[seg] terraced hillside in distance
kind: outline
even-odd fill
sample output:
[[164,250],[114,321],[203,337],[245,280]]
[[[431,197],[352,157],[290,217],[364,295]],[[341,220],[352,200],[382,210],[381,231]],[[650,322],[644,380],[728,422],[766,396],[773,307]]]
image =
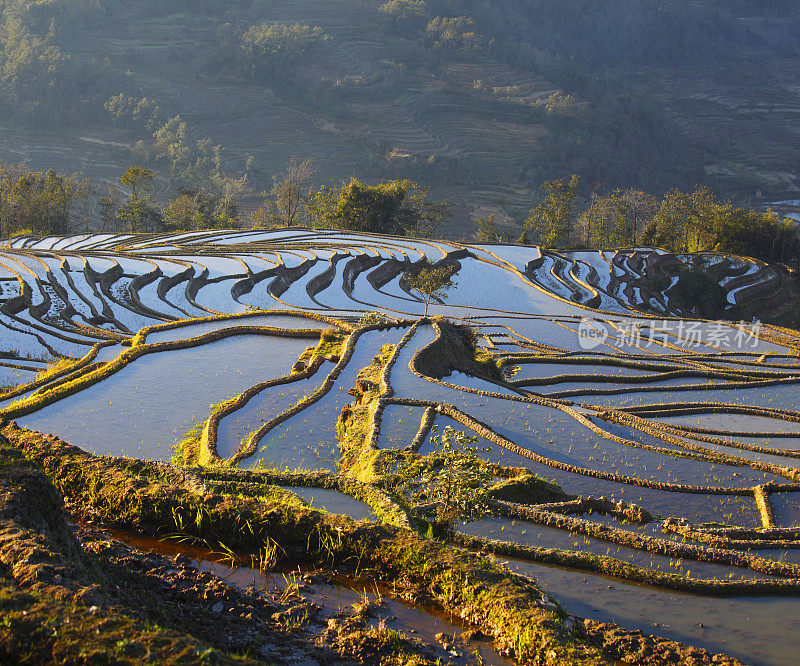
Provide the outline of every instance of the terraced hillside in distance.
[[[290,660],[289,649],[309,658],[370,661],[369,645],[429,664],[438,658],[459,663],[790,663],[800,648],[800,339],[791,329],[769,324],[796,306],[796,288],[769,266],[744,257],[715,254],[673,255],[650,249],[559,253],[526,246],[480,245],[296,228],[147,235],[85,234],[67,237],[20,237],[0,243],[0,454],[11,445],[37,466],[18,478],[54,484],[72,515],[84,561],[129,563],[151,549],[147,569],[194,609],[194,635],[227,652],[270,661]],[[459,512],[447,530],[419,490],[442,454],[436,440],[451,429],[474,436],[485,486],[477,489],[488,510]],[[411,278],[424,262],[454,269],[453,286],[427,309]],[[74,584],[78,606],[124,608],[112,586]],[[63,597],[86,563],[41,574],[35,592]],[[52,521],[34,521],[16,531],[56,552],[71,552]],[[20,555],[0,533],[0,559],[14,572],[37,563]],[[186,562],[231,578],[194,587]],[[692,295],[698,274],[716,285],[715,301],[703,304]],[[255,589],[277,571],[285,573],[272,597]],[[129,640],[143,650],[153,638],[143,629]],[[176,628],[167,602],[159,626]],[[330,573],[328,579],[307,570],[310,561]],[[90,532],[98,526],[119,530],[110,537]],[[177,638],[157,649],[184,649]]]
[[462,238],[473,232],[472,220],[492,214],[515,238],[544,181],[577,173],[588,186],[608,189],[634,187],[658,194],[705,184],[739,203],[783,202],[797,199],[798,129],[798,15],[795,1],[728,0],[645,4],[624,0],[607,7],[583,0],[503,2],[452,0],[236,0],[227,4],[175,0],[122,3],[111,0],[53,0],[42,4],[8,0],[0,24],[5,37],[0,160],[42,171],[80,172],[97,184],[115,184],[126,167],[142,163],[158,172],[159,199],[165,201],[181,188],[209,189],[209,175],[248,176],[252,196],[241,208],[259,205],[255,193],[268,189],[291,157],[312,158],[320,165],[320,183],[339,182],[355,174],[368,181],[409,178],[460,204],[446,237]]

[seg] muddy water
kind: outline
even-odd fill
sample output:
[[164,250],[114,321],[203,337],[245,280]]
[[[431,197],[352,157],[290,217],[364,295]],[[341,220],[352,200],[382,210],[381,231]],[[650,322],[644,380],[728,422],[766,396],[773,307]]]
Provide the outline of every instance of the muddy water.
[[571,417],[557,410],[523,403],[508,403],[500,399],[485,398],[485,406],[476,405],[467,411],[476,418],[492,424],[493,429],[519,446],[554,460],[586,468],[654,481],[687,484],[698,486],[708,485],[735,488],[749,487],[773,480],[779,483],[787,481],[783,477],[743,467],[735,467],[668,455],[627,446],[601,438]]
[[[715,438],[732,444],[724,445],[678,437],[678,439],[694,446],[699,446],[709,450],[751,461],[760,461],[782,466],[800,468],[800,458],[759,453],[736,446],[737,443],[782,449],[795,449],[791,444],[796,440],[779,437],[772,438],[762,437],[744,437],[740,436],[730,437],[714,435]],[[591,415],[589,419],[606,431],[623,437],[630,440],[671,449],[677,452],[685,449],[635,429],[602,420]]]
[[667,574],[679,574],[694,578],[726,580],[774,579],[778,577],[756,572],[749,569],[697,561],[674,557],[668,557],[618,545],[576,533],[524,521],[493,517],[486,517],[459,527],[459,531],[475,536],[527,545],[572,550],[603,556],[608,556],[640,567],[654,569]]
[[[263,593],[279,595],[294,583],[302,586],[300,592],[305,599],[322,607],[318,625],[309,627],[312,632],[321,632],[328,619],[343,613],[347,615],[353,612],[353,606],[366,600],[373,604],[374,612],[369,619],[369,626],[376,626],[383,620],[387,628],[400,631],[433,647],[437,656],[446,663],[454,657],[445,651],[435,638],[438,633],[445,633],[457,637],[470,628],[462,620],[431,607],[410,604],[390,597],[388,589],[371,581],[356,580],[343,575],[319,575],[296,569],[263,572],[243,562],[233,562],[209,550],[168,541],[162,541],[125,532],[112,531],[113,536],[134,548],[171,557],[181,554],[191,558],[196,568],[213,573],[231,585],[240,589],[254,588]],[[511,666],[514,662],[503,658],[496,651],[489,640],[480,641],[469,639],[458,644],[458,664],[502,666]]]
[[[731,431],[754,432],[787,433],[800,433],[800,423],[758,416],[735,414],[707,413],[703,414],[659,417],[655,420],[677,426],[688,426]],[[800,436],[796,439],[800,440]]]
[[751,388],[677,391],[654,394],[650,393],[593,396],[592,403],[611,406],[637,406],[641,405],[704,402],[715,402],[792,410],[797,411],[800,407],[800,392],[796,383]]
[[646,370],[617,366],[605,365],[541,362],[519,363],[510,365],[518,365],[520,369],[518,373],[514,375],[513,380],[555,377],[561,375],[572,375],[576,374],[587,375],[594,375],[600,377],[615,377],[619,381],[623,381],[629,377],[638,377],[656,373],[659,370]]
[[[595,401],[598,396],[603,396],[606,391],[613,390],[620,391],[622,395],[635,394],[645,387],[658,387],[660,391],[654,391],[650,389],[642,394],[660,395],[665,392],[674,392],[678,394],[684,391],[683,387],[722,383],[718,380],[711,380],[700,377],[684,377],[644,382],[625,382],[622,377],[613,383],[605,382],[597,382],[593,383],[589,381],[555,383],[547,386],[540,386],[526,387],[527,390],[540,395],[561,397],[576,396],[577,401]],[[583,392],[589,390],[588,394]]]
[[[414,352],[432,340],[435,332],[429,327],[422,327],[402,351],[392,372],[391,381],[399,396],[405,395],[449,402],[485,422],[517,444],[552,459],[584,467],[641,478],[678,483],[727,486],[733,488],[747,487],[770,479],[785,482],[784,478],[745,468],[713,464],[622,446],[600,438],[570,417],[554,409],[471,394],[443,387],[415,376],[407,369]],[[761,525],[752,497],[712,496],[657,491],[566,472],[541,464],[494,446],[487,456],[495,462],[516,467],[527,467],[542,478],[553,480],[570,493],[584,495],[604,495],[640,504],[655,515],[687,517],[692,522],[718,522],[753,527]],[[441,416],[437,421],[441,428],[448,424],[462,431],[465,427]],[[648,439],[647,443],[658,444],[667,448],[664,443],[645,436],[638,436],[631,439]]]
[[[480,453],[483,457],[499,464],[511,467],[526,467],[539,477],[558,484],[569,494],[595,497],[604,496],[640,505],[654,515],[684,517],[694,523],[717,522],[754,528],[762,526],[753,497],[704,495],[668,492],[619,483],[564,471],[537,463],[479,438],[477,445],[482,448],[491,448],[489,452]],[[463,426],[447,417],[439,416],[435,422],[441,431],[448,425],[459,430],[465,430]],[[427,441],[420,450],[421,454],[430,453],[433,449]]]

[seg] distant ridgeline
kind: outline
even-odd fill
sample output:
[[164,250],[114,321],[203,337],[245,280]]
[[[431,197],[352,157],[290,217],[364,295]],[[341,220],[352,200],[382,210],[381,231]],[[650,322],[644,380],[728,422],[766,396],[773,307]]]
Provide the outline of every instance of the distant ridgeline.
[[516,219],[525,213],[541,181],[571,172],[609,188],[635,186],[658,192],[704,182],[740,200],[751,199],[759,188],[771,197],[793,190],[800,150],[797,140],[797,100],[782,70],[796,71],[797,2],[734,0],[710,2],[620,0],[612,3],[589,0],[427,0],[276,2],[257,0],[119,3],[112,0],[3,1],[0,6],[0,108],[6,125],[0,138],[0,159],[22,154],[34,169],[80,170],[96,182],[110,182],[132,162],[161,173],[161,187],[170,192],[232,190],[245,177],[254,192],[266,189],[291,156],[325,158],[326,177],[339,181],[357,172],[372,181],[410,178],[464,204],[461,221],[472,211],[490,210]]

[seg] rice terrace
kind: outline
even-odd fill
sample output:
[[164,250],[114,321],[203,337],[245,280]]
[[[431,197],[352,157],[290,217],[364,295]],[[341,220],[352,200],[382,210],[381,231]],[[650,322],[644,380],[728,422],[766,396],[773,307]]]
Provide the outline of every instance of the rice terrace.
[[[781,275],[760,261],[720,254],[671,255],[655,250],[556,252],[523,246],[461,243],[292,228],[252,231],[16,237],[0,246],[2,474],[3,650],[24,644],[70,660],[112,652],[123,661],[336,663],[343,661],[398,663],[789,663],[800,648],[800,340],[790,328],[692,318],[689,305],[650,285],[676,263],[702,265],[721,284],[729,307],[780,308]],[[446,267],[451,288],[424,293],[413,282],[421,266]],[[9,588],[7,571],[30,584],[26,593]]]

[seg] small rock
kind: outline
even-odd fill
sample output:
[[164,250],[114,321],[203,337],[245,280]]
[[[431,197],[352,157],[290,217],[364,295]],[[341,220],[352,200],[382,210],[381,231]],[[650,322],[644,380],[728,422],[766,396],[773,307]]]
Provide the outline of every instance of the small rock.
[[223,609],[223,605],[222,602],[217,602],[212,608],[212,612],[217,613],[221,613]]
[[177,566],[191,566],[192,560],[187,556],[183,554],[179,554],[175,556],[174,561]]
[[471,629],[463,632],[461,636],[462,640],[471,641],[486,641],[491,640],[491,636],[490,636],[479,630]]

